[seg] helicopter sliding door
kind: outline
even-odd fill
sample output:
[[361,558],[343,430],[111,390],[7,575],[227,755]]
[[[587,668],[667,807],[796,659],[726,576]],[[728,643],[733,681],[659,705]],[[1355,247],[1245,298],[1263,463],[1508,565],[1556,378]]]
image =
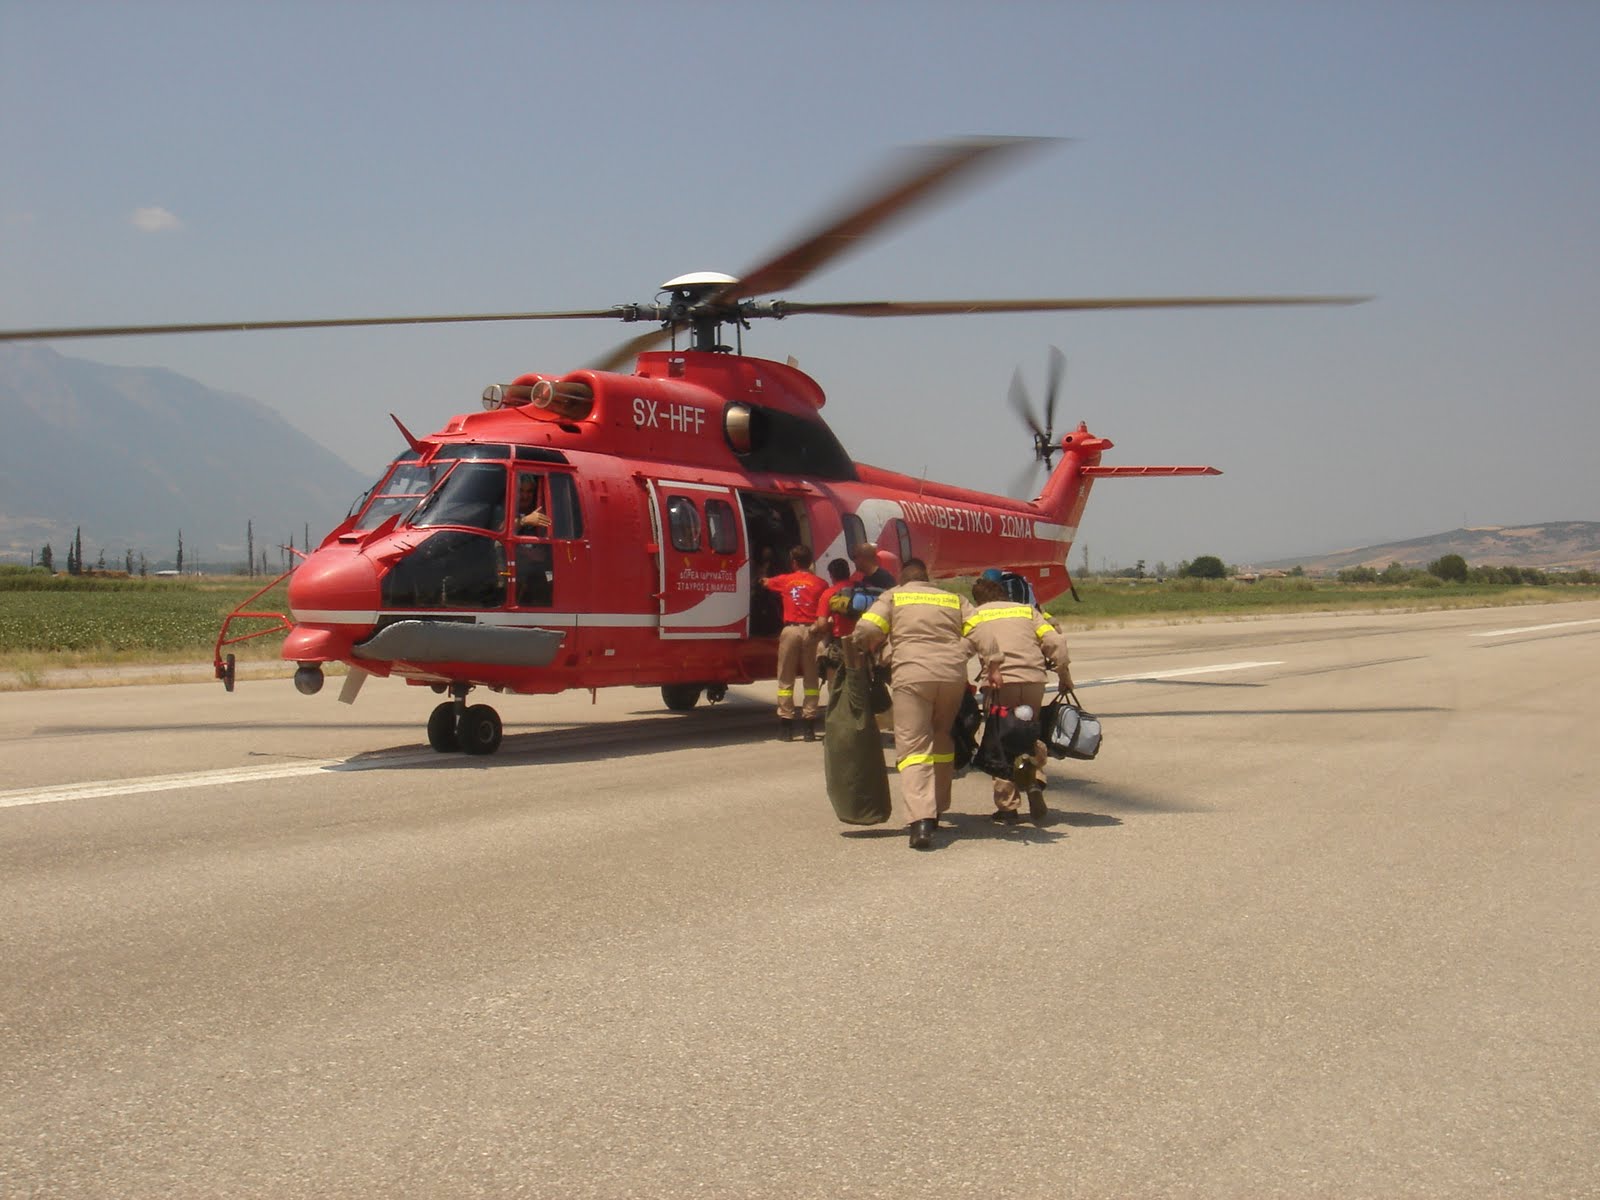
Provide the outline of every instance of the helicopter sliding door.
[[747,635],[750,599],[745,532],[738,496],[726,486],[668,480],[650,480],[651,507],[658,571],[659,632],[662,638],[740,639]]

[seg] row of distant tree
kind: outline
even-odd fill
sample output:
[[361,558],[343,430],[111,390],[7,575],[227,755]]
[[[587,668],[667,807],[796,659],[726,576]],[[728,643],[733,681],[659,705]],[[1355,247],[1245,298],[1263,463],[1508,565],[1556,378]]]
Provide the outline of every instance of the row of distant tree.
[[[1155,579],[1160,580],[1172,577],[1204,579],[1224,579],[1238,572],[1226,565],[1219,557],[1212,555],[1203,555],[1191,560],[1180,561],[1174,569],[1165,562],[1157,562],[1152,570],[1147,571],[1146,560],[1140,559],[1132,568],[1122,568],[1099,572],[1101,576],[1109,578]],[[1093,577],[1088,569],[1086,553],[1084,569],[1079,573],[1083,577]]]
[[[1600,583],[1600,572],[1589,570],[1549,572],[1536,568],[1512,566],[1471,566],[1459,554],[1447,554],[1420,568],[1393,562],[1381,570],[1367,566],[1345,568],[1336,572],[1337,581],[1344,583],[1402,586],[1434,586],[1444,583],[1467,583],[1542,586],[1558,583]],[[1239,575],[1239,570],[1226,564],[1216,555],[1202,555],[1192,560],[1182,561],[1170,572],[1166,563],[1156,563],[1153,573],[1147,573],[1145,561],[1140,559],[1134,567],[1100,573],[1110,578],[1163,579],[1171,577],[1220,580]],[[1296,566],[1287,573],[1294,577],[1305,576],[1304,568]]]
[[1342,569],[1337,572],[1338,581],[1349,583],[1378,583],[1394,585],[1414,584],[1429,580],[1447,583],[1470,583],[1545,586],[1555,583],[1600,584],[1600,572],[1585,569],[1575,571],[1549,572],[1533,567],[1469,565],[1460,554],[1447,554],[1419,569],[1392,562],[1382,570],[1364,566]]
[[[82,531],[79,525],[67,549],[64,570],[69,575],[80,575],[92,572],[122,571],[128,575],[147,576],[153,568],[145,552],[127,548],[120,563],[114,558],[108,561],[106,551],[102,548],[93,564],[89,564],[84,557]],[[237,562],[214,564],[214,569],[230,572],[242,567],[240,572],[252,576],[274,574],[268,550],[263,548],[258,557],[252,521],[248,521],[246,535],[247,558],[243,564]],[[199,562],[191,556],[186,562],[183,534],[179,529],[176,540],[176,552],[173,569],[178,574],[199,570]],[[39,551],[36,565],[53,573],[57,572],[56,555],[53,544],[47,541]],[[292,561],[294,543],[292,534],[279,549],[279,569],[285,569]],[[309,552],[309,524],[304,528],[302,548]]]

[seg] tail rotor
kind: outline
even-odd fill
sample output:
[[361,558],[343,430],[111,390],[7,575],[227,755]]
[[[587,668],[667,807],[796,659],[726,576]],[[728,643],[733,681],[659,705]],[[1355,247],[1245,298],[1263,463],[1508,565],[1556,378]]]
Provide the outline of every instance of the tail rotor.
[[1042,417],[1034,405],[1019,368],[1014,373],[1009,392],[1009,403],[1033,436],[1033,461],[1013,480],[1009,493],[1022,499],[1037,496],[1042,465],[1045,474],[1053,468],[1055,457],[1062,449],[1054,434],[1056,407],[1065,372],[1065,356],[1057,347],[1051,346],[1047,363],[1047,378]]

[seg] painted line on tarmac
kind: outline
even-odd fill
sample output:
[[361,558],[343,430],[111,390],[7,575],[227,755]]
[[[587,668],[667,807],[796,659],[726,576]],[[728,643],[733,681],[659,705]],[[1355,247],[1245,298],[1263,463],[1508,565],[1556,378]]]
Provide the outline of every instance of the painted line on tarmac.
[[1085,687],[1136,681],[1155,681],[1199,675],[1245,670],[1283,665],[1283,660],[1267,661],[1250,661],[1162,671],[1142,672],[1099,679],[1080,685]]
[[1600,618],[1594,618],[1499,630],[1473,633],[1471,637],[1489,638],[1498,637],[1591,625],[1600,624]]
[[433,761],[438,757],[431,751],[425,755],[392,755],[356,764],[342,759],[314,760],[271,766],[233,768],[115,780],[93,781],[0,792],[0,809],[71,801],[135,795],[200,787],[249,783],[308,776],[330,771],[349,772],[391,766],[408,760]]

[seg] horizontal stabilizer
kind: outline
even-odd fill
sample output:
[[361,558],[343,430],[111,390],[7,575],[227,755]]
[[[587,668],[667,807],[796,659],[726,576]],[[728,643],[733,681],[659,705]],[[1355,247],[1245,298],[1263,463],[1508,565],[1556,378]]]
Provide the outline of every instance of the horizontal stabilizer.
[[1219,475],[1223,473],[1216,468],[1208,466],[1147,466],[1125,465],[1095,465],[1082,467],[1080,472],[1082,476],[1091,478],[1132,476],[1145,477],[1162,477],[1208,475]]

